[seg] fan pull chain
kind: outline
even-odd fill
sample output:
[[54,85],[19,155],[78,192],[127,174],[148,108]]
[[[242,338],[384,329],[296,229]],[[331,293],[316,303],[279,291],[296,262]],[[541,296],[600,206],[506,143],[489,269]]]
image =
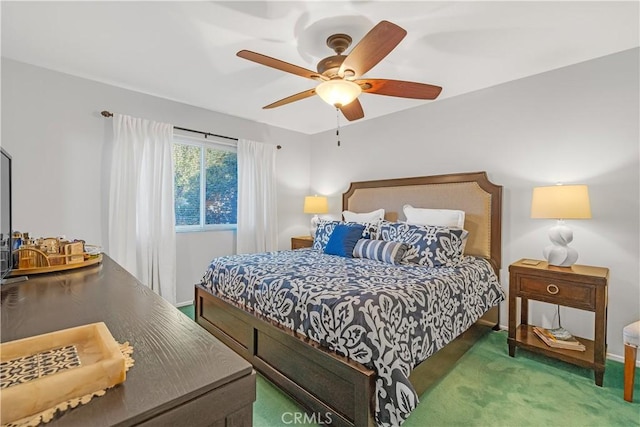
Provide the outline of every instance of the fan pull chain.
[[339,108],[336,107],[336,119],[337,125],[336,134],[337,142],[337,146],[339,146],[341,145],[340,138],[340,125],[339,116],[340,118],[339,112]]

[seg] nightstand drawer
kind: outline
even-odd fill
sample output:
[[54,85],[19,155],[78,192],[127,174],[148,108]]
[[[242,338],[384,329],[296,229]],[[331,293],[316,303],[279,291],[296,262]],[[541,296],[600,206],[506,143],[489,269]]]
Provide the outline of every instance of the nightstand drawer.
[[542,301],[546,301],[552,303],[590,310],[595,310],[595,289],[591,286],[584,286],[577,283],[559,280],[547,280],[545,279],[521,276],[519,282],[519,292],[522,296]]

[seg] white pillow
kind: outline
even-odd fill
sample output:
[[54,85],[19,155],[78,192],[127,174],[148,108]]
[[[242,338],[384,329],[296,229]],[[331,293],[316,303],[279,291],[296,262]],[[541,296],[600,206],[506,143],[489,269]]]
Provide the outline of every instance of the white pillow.
[[417,225],[425,225],[464,228],[465,212],[461,210],[439,209],[417,208],[407,204],[402,207],[406,218],[407,223]]
[[345,222],[370,223],[378,223],[384,219],[385,209],[379,209],[371,212],[365,213],[357,213],[346,210],[342,212],[343,217]]

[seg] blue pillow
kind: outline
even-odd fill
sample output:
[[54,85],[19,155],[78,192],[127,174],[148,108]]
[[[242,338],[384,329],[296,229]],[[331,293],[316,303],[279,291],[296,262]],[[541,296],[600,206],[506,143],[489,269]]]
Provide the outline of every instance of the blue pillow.
[[324,251],[331,235],[334,229],[337,225],[341,223],[340,221],[333,221],[321,220],[318,225],[314,238],[314,242],[312,247],[319,250]]
[[342,224],[349,225],[363,225],[364,227],[361,238],[373,239],[377,238],[377,224],[362,224],[350,222],[345,222],[329,220],[321,220],[318,225],[314,238],[313,249],[324,251],[330,237],[336,225]]
[[334,228],[324,250],[324,253],[334,255],[351,258],[353,255],[353,250],[356,244],[361,237],[364,229],[364,225],[355,224],[351,225],[341,224],[337,224]]

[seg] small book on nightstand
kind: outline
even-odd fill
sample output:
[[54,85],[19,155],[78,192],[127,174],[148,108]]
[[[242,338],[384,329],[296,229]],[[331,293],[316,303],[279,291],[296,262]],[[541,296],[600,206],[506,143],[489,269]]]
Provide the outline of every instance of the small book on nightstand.
[[533,329],[534,333],[546,344],[550,347],[554,348],[571,349],[569,350],[585,351],[586,347],[572,336],[568,331],[563,328],[550,329],[534,326]]

